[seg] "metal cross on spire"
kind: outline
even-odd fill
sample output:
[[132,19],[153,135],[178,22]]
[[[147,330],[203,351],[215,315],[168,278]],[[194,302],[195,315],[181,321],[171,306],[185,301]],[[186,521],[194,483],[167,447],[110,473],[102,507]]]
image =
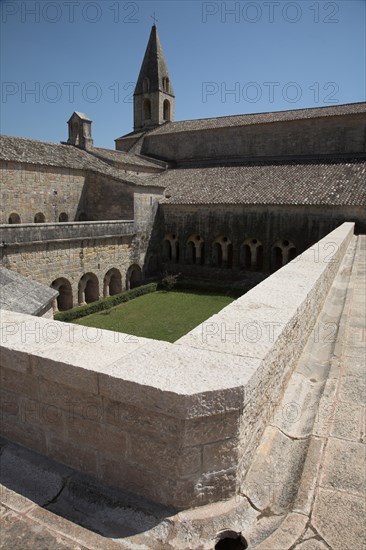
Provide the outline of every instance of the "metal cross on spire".
[[149,16],[153,19],[154,23],[154,26],[156,26],[156,22],[158,22],[158,21],[155,16],[155,11],[153,15],[154,16]]

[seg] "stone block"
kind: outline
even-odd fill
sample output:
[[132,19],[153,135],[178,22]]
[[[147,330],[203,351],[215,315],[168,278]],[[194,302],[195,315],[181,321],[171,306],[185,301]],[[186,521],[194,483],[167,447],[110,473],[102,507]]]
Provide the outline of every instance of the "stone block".
[[[150,410],[147,415],[142,403],[138,406],[130,405],[117,401],[113,401],[103,396],[103,419],[105,423],[115,426],[121,430],[141,435],[145,434],[154,439],[163,442],[177,442],[180,440],[185,424],[183,420],[175,417],[160,413],[155,413]],[[195,441],[192,441],[191,445],[195,445]],[[190,444],[190,438],[186,444]]]
[[201,467],[201,449],[197,447],[181,448],[175,445],[161,444],[145,436],[133,434],[129,434],[128,441],[128,449],[126,457],[128,462],[144,467],[147,471],[156,472],[161,475],[169,473],[170,478],[192,475],[200,471]]
[[345,376],[341,378],[339,393],[339,398],[343,401],[354,403],[360,405],[364,405],[366,402],[366,378],[355,377],[351,376]]
[[234,438],[238,435],[241,416],[241,411],[235,411],[224,414],[212,416],[213,417],[203,417],[195,419],[190,419],[186,421],[184,426],[183,443],[186,445],[204,445],[208,443]]
[[98,456],[96,450],[82,445],[77,441],[70,441],[67,437],[61,438],[59,434],[55,435],[47,433],[46,436],[47,452],[47,456],[53,459],[78,470],[92,475],[97,475],[98,471]]
[[334,438],[330,438],[328,442],[324,457],[324,460],[320,482],[321,487],[333,490],[344,491],[362,496],[366,493],[366,482],[365,469],[366,449],[364,444],[347,441]]
[[237,465],[238,461],[238,443],[237,439],[227,439],[225,441],[207,444],[203,446],[203,472],[212,472],[226,470]]
[[330,547],[335,549],[342,548],[351,550],[360,549],[360,541],[364,541],[366,533],[364,518],[365,516],[365,501],[364,497],[355,496],[341,491],[335,491],[319,488],[316,497],[313,509],[312,518],[312,524],[321,537],[325,540]]

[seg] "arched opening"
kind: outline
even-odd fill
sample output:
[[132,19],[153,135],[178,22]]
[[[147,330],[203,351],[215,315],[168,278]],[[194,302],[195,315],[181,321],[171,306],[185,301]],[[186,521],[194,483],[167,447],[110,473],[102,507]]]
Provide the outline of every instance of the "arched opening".
[[201,249],[201,253],[200,264],[203,265],[205,264],[205,245],[203,242]]
[[177,264],[178,263],[180,259],[180,245],[178,239],[175,243],[176,252],[176,256],[175,260]]
[[83,211],[82,211],[77,214],[77,221],[87,221],[87,216],[85,212]]
[[273,270],[277,270],[281,268],[283,264],[283,255],[282,250],[279,246],[275,246],[272,250],[272,260]]
[[223,258],[222,249],[221,243],[217,242],[214,242],[213,247],[213,264],[216,266],[221,267],[223,262]]
[[151,118],[151,103],[149,99],[144,99],[143,104],[143,110],[144,120],[150,120]]
[[251,248],[250,248],[249,244],[243,244],[241,250],[241,264],[245,269],[249,269],[251,268],[252,260]]
[[20,214],[15,213],[11,213],[8,219],[8,223],[11,224],[19,224],[21,223],[21,219],[19,215]]
[[77,120],[76,120],[72,122],[72,133],[74,145],[79,145],[79,124]]
[[227,268],[232,268],[233,266],[233,244],[231,243],[230,242],[227,246]]
[[170,113],[171,109],[170,108],[170,104],[169,100],[165,99],[163,103],[163,117],[165,121],[170,121],[171,117],[170,118]]
[[170,85],[170,81],[168,77],[163,77],[162,81],[163,85],[163,89],[164,91],[169,93]]
[[256,271],[262,271],[263,269],[263,257],[264,259],[263,252],[263,246],[261,245],[260,244],[257,248]]
[[190,264],[195,264],[196,262],[196,247],[194,242],[193,241],[189,241],[187,244],[187,262]]
[[68,222],[69,218],[67,213],[63,212],[61,214],[60,212],[59,218],[59,222]]
[[297,251],[295,247],[290,247],[288,251],[288,260],[289,262],[296,258],[297,254]]
[[[286,239],[280,240],[275,243],[273,248],[272,257],[272,267],[274,270],[278,269],[283,266],[296,257],[297,253],[296,247],[295,247],[294,243]],[[281,253],[279,253],[277,249],[279,249]]]
[[122,279],[120,271],[115,268],[111,268],[106,274],[104,278],[103,293],[104,297],[112,296],[118,294],[122,292]]
[[127,272],[126,277],[126,288],[128,289],[132,289],[136,287],[141,285],[142,281],[142,272],[140,266],[136,264],[135,264],[131,266],[130,266]]
[[204,263],[204,241],[202,237],[196,234],[192,234],[188,239],[187,244],[186,261],[190,264],[200,264]]
[[45,217],[43,213],[39,212],[34,216],[34,223],[45,223]]
[[164,239],[163,244],[163,257],[164,261],[171,261],[172,259],[172,245],[170,240],[168,239]]
[[145,77],[143,81],[143,93],[148,93],[150,89],[150,81],[148,77]]
[[83,275],[79,282],[78,297],[79,305],[86,303],[90,303],[99,300],[99,284],[97,276],[93,273],[88,273]]
[[59,295],[56,300],[57,304],[57,309],[60,311],[64,311],[73,308],[73,301],[72,288],[70,283],[67,279],[63,278],[58,278],[52,282],[51,287],[58,291]]

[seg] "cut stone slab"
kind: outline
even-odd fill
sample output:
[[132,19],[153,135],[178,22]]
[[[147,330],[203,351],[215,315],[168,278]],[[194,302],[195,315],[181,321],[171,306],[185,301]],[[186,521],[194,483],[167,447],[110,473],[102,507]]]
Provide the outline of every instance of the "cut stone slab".
[[26,517],[24,518],[12,512],[4,516],[2,520],[1,539],[1,547],[5,550],[86,550],[86,547],[80,545],[70,539],[62,537],[41,525],[30,520]]
[[308,440],[293,440],[280,432],[277,428],[269,427],[265,431],[252,463],[241,487],[241,492],[248,497],[255,507],[263,511],[269,510],[274,514],[282,514],[290,510],[296,498],[299,482],[301,477],[308,444]]
[[296,545],[293,550],[329,550],[329,547],[319,540],[315,538],[311,538],[301,543]]
[[353,550],[362,550],[366,535],[365,512],[365,498],[352,495],[342,492],[319,489],[316,496],[312,517],[312,523],[314,527],[320,535],[332,549]]
[[366,378],[350,376],[346,376],[341,379],[340,387],[339,398],[343,401],[364,405],[366,402]]
[[6,500],[5,504],[12,508],[21,512],[26,508],[30,507],[32,502],[41,506],[43,506],[50,502],[62,491],[65,478],[71,474],[72,470],[58,463],[56,463],[34,452],[30,452],[21,446],[9,444],[5,448],[0,457],[1,465],[1,482],[5,489],[1,494]]
[[322,457],[325,444],[325,440],[315,437],[311,437],[300,482],[295,503],[293,509],[296,512],[310,515],[318,477],[322,462]]
[[366,494],[366,479],[365,470],[366,448],[364,444],[352,442],[334,438],[330,438],[326,447],[320,485],[325,488],[345,491],[362,496]]
[[285,519],[276,531],[272,535],[256,546],[256,550],[283,550],[291,548],[302,535],[304,533],[308,519],[307,517],[301,514],[291,513]]
[[349,440],[356,442],[360,442],[362,435],[362,421],[363,409],[360,405],[338,401],[335,407],[334,419],[331,430],[331,436]]
[[34,315],[42,315],[48,311],[51,307],[52,301],[59,295],[58,291],[45,285],[25,277],[13,271],[0,266],[0,310],[7,310]]

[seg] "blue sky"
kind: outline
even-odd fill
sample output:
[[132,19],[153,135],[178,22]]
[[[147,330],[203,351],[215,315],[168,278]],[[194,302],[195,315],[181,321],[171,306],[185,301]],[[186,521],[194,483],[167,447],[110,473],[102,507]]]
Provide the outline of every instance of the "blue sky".
[[297,1],[181,1],[55,0],[25,1],[1,0],[1,133],[55,142],[67,139],[67,121],[74,110],[85,112],[93,121],[93,136],[95,145],[114,148],[114,139],[133,130],[132,93],[140,68],[152,24],[151,16],[155,11],[160,36],[176,98],[175,120],[222,116],[234,114],[284,110],[366,101],[366,0],[326,1],[301,0]]

